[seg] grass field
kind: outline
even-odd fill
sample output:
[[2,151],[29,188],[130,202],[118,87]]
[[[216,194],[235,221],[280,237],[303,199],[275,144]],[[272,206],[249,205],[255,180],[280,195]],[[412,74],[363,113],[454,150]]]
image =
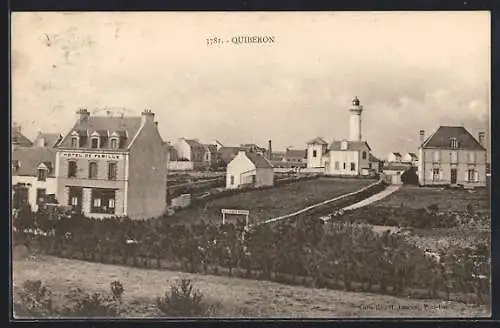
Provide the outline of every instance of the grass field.
[[291,213],[306,207],[341,195],[347,193],[355,191],[374,182],[374,180],[356,179],[319,178],[319,179],[301,181],[280,186],[271,189],[257,190],[233,195],[207,202],[203,207],[198,207],[188,208],[175,214],[171,219],[181,222],[191,222],[194,220],[205,220],[210,221],[221,220],[221,214],[220,210],[224,208],[231,209],[245,209],[250,211],[250,219],[251,223]]
[[[415,209],[426,208],[430,205],[434,204],[438,205],[439,211],[456,211],[461,212],[467,210],[468,205],[471,204],[474,212],[482,214],[489,214],[490,210],[490,195],[488,189],[477,189],[470,191],[458,189],[432,188],[425,188],[414,186],[404,186],[387,197],[377,202],[370,205],[362,210],[374,213],[383,213],[384,208],[390,207],[397,208],[400,215],[404,215],[407,208],[409,211]],[[490,240],[490,227],[488,221],[477,225],[465,227],[424,229],[412,229],[412,232],[408,239],[419,246],[437,250],[452,245],[463,247],[470,247],[482,242]]]
[[429,188],[414,186],[404,186],[386,198],[374,204],[374,206],[401,206],[411,208],[425,208],[432,204],[438,204],[440,210],[445,211],[449,210],[454,211],[463,211],[467,209],[468,204],[472,204],[475,211],[489,211],[490,206],[489,193],[488,189],[477,189],[469,191],[458,189]]
[[365,293],[359,293],[283,285],[271,282],[216,276],[191,274],[169,271],[147,270],[120,266],[99,264],[39,255],[30,261],[24,256],[14,254],[13,271],[14,298],[16,302],[16,292],[25,280],[40,280],[52,290],[54,303],[59,306],[64,300],[62,296],[73,288],[79,287],[88,292],[108,292],[109,284],[114,280],[119,280],[125,287],[124,298],[127,317],[154,317],[157,312],[153,306],[155,298],[178,279],[185,278],[191,279],[197,289],[201,291],[209,303],[218,305],[215,316],[220,317],[294,317],[298,318],[327,317],[471,317],[489,316],[489,309],[460,303],[431,300],[417,300]]

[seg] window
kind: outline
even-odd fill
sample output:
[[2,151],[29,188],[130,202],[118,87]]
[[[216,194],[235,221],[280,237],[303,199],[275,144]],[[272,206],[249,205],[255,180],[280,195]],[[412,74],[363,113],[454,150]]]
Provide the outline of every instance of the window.
[[469,169],[468,172],[468,182],[474,182],[475,180],[475,170],[473,169]]
[[78,137],[72,137],[71,140],[71,148],[78,148]]
[[367,155],[366,151],[363,151],[362,154],[362,158],[364,161],[367,157]]
[[36,191],[36,203],[37,205],[44,202],[46,193],[46,189],[40,188],[39,187]]
[[370,161],[369,165],[369,169],[372,169],[372,163]]
[[38,168],[38,173],[37,177],[38,181],[46,181],[47,175],[47,170],[44,168],[40,168],[39,170]]
[[339,170],[340,168],[340,164],[337,160],[335,163],[335,170]]
[[458,161],[458,153],[455,151],[453,151],[453,153],[452,151],[450,155],[451,159],[451,163],[457,163]]
[[436,168],[432,170],[433,176],[433,180],[435,181],[439,181],[440,177],[440,169],[438,168]]
[[344,161],[343,166],[344,171],[346,168],[346,163]]
[[475,153],[473,152],[469,152],[468,156],[469,155],[468,161],[469,159],[469,163],[475,163]]
[[440,153],[439,151],[435,151],[433,155],[435,156],[433,158],[434,162],[439,162],[440,158]]
[[96,198],[94,199],[93,200],[93,207],[100,207],[101,205],[101,200],[100,198]]
[[117,149],[119,144],[118,141],[118,139],[116,138],[111,138],[110,141],[110,145],[112,149]]
[[113,162],[112,162],[108,164],[108,180],[116,180],[117,176],[117,164]]
[[99,138],[97,137],[93,137],[91,140],[91,148],[95,149],[98,148],[99,148]]
[[78,197],[74,196],[71,198],[71,205],[73,206],[77,206],[78,204]]
[[458,146],[458,144],[456,138],[450,138],[451,148],[457,148]]
[[317,150],[313,150],[313,157],[317,157]]
[[89,165],[89,176],[88,174],[89,179],[96,179],[97,177],[97,163],[95,162],[90,162]]
[[352,162],[351,161],[350,166],[351,171],[355,171],[355,164],[356,163]]
[[234,185],[234,176],[230,176],[230,184],[233,185]]
[[96,188],[91,190],[91,213],[98,213],[115,214],[115,189],[104,189]]
[[77,163],[74,161],[69,161],[68,164],[68,176],[69,178],[76,177],[77,173]]

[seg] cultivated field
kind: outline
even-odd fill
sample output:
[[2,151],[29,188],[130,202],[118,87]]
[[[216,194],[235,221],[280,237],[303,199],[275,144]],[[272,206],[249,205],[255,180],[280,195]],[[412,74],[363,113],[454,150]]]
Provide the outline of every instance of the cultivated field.
[[387,197],[366,207],[353,211],[348,217],[357,220],[364,220],[368,218],[367,222],[380,226],[405,227],[412,228],[411,233],[407,238],[419,246],[436,250],[453,245],[461,247],[472,247],[480,243],[488,242],[490,238],[490,198],[488,189],[479,189],[469,190],[442,188],[425,188],[414,186],[404,186]]
[[224,208],[231,209],[245,209],[250,211],[250,221],[254,223],[263,220],[291,213],[311,205],[348,193],[358,190],[374,182],[374,180],[354,179],[318,178],[320,179],[306,180],[275,187],[270,189],[256,190],[233,195],[210,201],[200,206],[190,208],[180,211],[171,217],[172,221],[184,222],[186,221],[193,222],[193,220],[204,220],[208,221],[221,220],[221,214],[220,210]]
[[61,303],[65,301],[62,296],[74,288],[82,288],[88,292],[107,292],[111,281],[119,280],[125,287],[124,297],[127,317],[153,317],[158,313],[153,304],[154,299],[162,294],[164,290],[178,279],[187,278],[192,280],[196,288],[202,292],[209,303],[218,305],[213,316],[222,317],[243,317],[247,316],[270,317],[434,317],[470,317],[489,316],[489,309],[485,306],[478,307],[452,302],[444,302],[436,300],[417,300],[365,293],[359,293],[291,286],[271,282],[167,271],[149,270],[111,265],[99,264],[40,255],[30,260],[14,254],[13,269],[14,301],[19,287],[27,280],[40,280],[52,290],[54,303]]
[[381,206],[404,207],[416,209],[421,208],[425,208],[433,204],[437,204],[442,211],[465,211],[470,203],[475,211],[489,211],[490,206],[489,191],[485,189],[476,189],[468,191],[459,189],[437,188],[429,188],[414,186],[404,186],[394,193],[380,201],[374,204],[374,206]]

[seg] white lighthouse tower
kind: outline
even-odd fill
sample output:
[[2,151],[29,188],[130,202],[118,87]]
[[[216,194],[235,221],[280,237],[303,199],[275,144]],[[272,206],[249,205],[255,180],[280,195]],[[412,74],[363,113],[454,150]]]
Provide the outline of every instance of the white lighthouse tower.
[[349,141],[362,141],[361,126],[361,115],[363,110],[363,106],[360,103],[359,99],[356,96],[352,101],[352,106],[349,111],[350,111],[350,122],[349,137]]

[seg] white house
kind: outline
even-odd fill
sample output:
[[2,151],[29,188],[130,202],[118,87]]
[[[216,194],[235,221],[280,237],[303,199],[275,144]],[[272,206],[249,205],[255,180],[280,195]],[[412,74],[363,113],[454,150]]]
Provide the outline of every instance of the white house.
[[325,166],[325,174],[330,175],[345,175],[349,176],[370,175],[370,158],[369,156],[371,149],[366,141],[351,141],[343,140],[341,141],[335,141],[330,145]]
[[50,148],[43,147],[32,147],[28,148],[17,148],[13,150],[12,157],[12,186],[19,184],[23,184],[28,188],[27,200],[33,211],[37,211],[39,203],[44,201],[50,195],[55,196],[57,193],[57,183],[55,175],[55,169],[56,151]]
[[416,154],[411,152],[409,152],[402,156],[401,161],[403,163],[408,163],[414,166],[417,166],[418,164],[418,158]]
[[241,150],[227,166],[226,177],[226,189],[233,189],[245,187],[255,187],[272,186],[274,183],[274,176],[273,167],[269,160],[267,160],[264,156]]
[[388,154],[387,158],[387,162],[390,163],[400,163],[402,161],[402,157],[400,153],[396,152],[392,152]]
[[325,160],[324,156],[328,149],[328,144],[322,137],[317,137],[307,143],[307,152],[306,156],[307,162],[307,168],[325,168]]
[[403,184],[402,175],[410,169],[411,169],[411,164],[407,163],[389,163],[388,165],[383,168],[383,172],[386,177],[386,181],[392,184],[398,185],[399,184]]
[[361,115],[363,111],[363,107],[360,103],[359,99],[355,97],[349,110],[350,114],[349,127],[349,139],[334,141],[328,147],[328,143],[322,138],[316,138],[307,143],[307,170],[319,170],[325,174],[330,175],[358,176],[365,175],[369,175],[378,171],[379,161],[373,156],[371,156],[371,149],[367,142],[362,137]]
[[179,138],[173,146],[177,152],[179,161],[188,161],[193,162],[194,169],[204,169],[209,167],[211,160],[211,156],[209,151],[205,144],[201,144],[198,140],[194,139]]

